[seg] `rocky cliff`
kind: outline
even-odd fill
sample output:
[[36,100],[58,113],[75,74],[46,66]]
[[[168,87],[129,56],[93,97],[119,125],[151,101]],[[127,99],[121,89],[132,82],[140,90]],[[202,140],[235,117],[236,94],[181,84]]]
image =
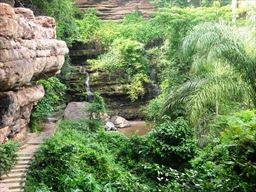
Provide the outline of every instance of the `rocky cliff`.
[[20,141],[24,139],[30,118],[31,111],[36,102],[44,96],[44,90],[42,86],[36,86],[34,82],[39,79],[48,77],[59,72],[64,62],[64,55],[69,52],[65,42],[56,40],[55,19],[48,17],[35,17],[31,10],[24,8],[13,8],[9,5],[4,3],[0,3],[0,143],[2,143],[8,139],[12,139]]
[[125,15],[131,12],[138,11],[142,13],[144,17],[150,17],[150,16],[154,10],[154,9],[153,5],[148,1],[150,0],[75,0],[75,4],[82,10],[86,10],[90,8],[96,9],[97,13],[97,14],[101,19],[106,20],[119,20],[123,19]]
[[[145,86],[146,92],[143,98],[141,98],[135,102],[131,101],[128,96],[126,87],[128,83],[125,81],[121,82],[118,76],[121,74],[111,74],[111,75],[104,71],[96,71],[90,70],[87,61],[89,59],[94,59],[103,52],[101,46],[96,43],[80,43],[82,44],[77,44],[70,49],[70,56],[72,65],[65,83],[68,85],[68,90],[69,100],[78,102],[88,100],[85,93],[88,91],[88,84],[91,92],[98,92],[103,96],[109,111],[109,115],[113,116],[118,115],[123,117],[129,120],[138,119],[143,119],[144,117],[143,113],[140,110],[142,106],[146,105],[148,101],[154,97],[159,94],[159,89],[157,85],[153,84],[149,84]],[[154,74],[154,69],[151,69],[152,73],[151,77],[152,81],[155,81]]]

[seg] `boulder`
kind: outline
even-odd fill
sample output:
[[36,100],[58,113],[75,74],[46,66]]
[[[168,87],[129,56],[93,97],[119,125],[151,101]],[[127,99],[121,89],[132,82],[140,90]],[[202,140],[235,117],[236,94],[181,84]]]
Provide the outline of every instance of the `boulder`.
[[15,12],[13,8],[7,4],[4,4],[4,1],[6,0],[0,0],[1,5],[0,8],[0,17],[11,18],[15,18]]
[[105,126],[105,130],[108,131],[116,131],[117,130],[115,126],[112,122],[108,121],[109,122],[106,122]]
[[34,19],[35,17],[33,11],[29,9],[21,7],[16,8],[14,10],[16,15],[20,15],[18,16],[26,18],[30,19]]
[[89,118],[89,114],[86,111],[87,108],[89,107],[90,103],[86,102],[72,102],[68,104],[64,112],[64,119],[69,120],[78,120],[87,119]]
[[114,127],[121,128],[130,127],[131,126],[130,122],[123,118],[124,117],[119,116],[115,116],[111,118],[111,122],[116,126]]

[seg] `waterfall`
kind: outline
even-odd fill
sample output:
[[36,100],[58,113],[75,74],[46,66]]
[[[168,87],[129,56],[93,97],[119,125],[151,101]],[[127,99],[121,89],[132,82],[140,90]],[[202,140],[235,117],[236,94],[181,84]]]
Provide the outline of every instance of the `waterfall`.
[[91,102],[93,98],[93,94],[90,89],[90,78],[89,74],[84,67],[83,69],[82,67],[82,74],[85,75],[84,88],[85,86],[86,94],[86,100],[89,102]]
[[148,84],[149,95],[149,99],[153,99],[155,97],[160,94],[161,90],[159,84],[157,84],[157,73],[155,69],[156,68],[150,67],[150,81],[151,79],[153,83],[149,85]]

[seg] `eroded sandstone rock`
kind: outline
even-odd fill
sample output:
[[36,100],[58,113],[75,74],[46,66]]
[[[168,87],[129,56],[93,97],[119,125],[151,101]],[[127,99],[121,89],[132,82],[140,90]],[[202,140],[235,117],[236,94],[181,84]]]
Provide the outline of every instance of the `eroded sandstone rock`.
[[44,88],[41,86],[34,86],[32,87],[25,87],[20,89],[16,91],[0,92],[0,133],[1,137],[0,143],[1,143],[8,139],[16,137],[20,142],[22,136],[25,136],[24,133],[20,134],[21,130],[26,130],[28,124],[30,120],[30,115],[34,105],[44,96]]
[[65,42],[57,40],[56,39],[55,20],[53,18],[42,16],[36,18],[31,10],[24,8],[13,8],[6,4],[0,3],[0,88],[1,91],[10,90],[14,88],[26,85],[33,79],[37,79],[44,75],[52,76],[53,75],[60,70],[64,62],[64,55],[68,53],[68,49]]
[[89,114],[86,112],[86,108],[87,110],[88,108],[90,104],[91,103],[85,102],[72,102],[68,104],[64,112],[64,119],[69,120],[80,120],[87,119],[89,118]]
[[64,56],[69,52],[65,42],[56,40],[55,20],[53,18],[41,16],[36,18],[31,10],[24,8],[13,8],[9,5],[4,3],[0,3],[0,143],[1,143],[11,138],[20,142],[25,136],[33,107],[44,95],[44,90],[42,86],[33,86],[35,80],[48,77],[54,75],[59,72],[64,62]]

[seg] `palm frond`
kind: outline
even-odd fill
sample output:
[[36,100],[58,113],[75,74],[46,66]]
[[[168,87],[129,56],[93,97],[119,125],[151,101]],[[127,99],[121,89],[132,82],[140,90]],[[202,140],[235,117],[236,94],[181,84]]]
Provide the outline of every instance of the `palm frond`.
[[[238,73],[242,74],[243,79],[248,83],[255,94],[254,97],[256,97],[256,56],[254,53],[256,43],[256,39],[252,31],[246,32],[246,34],[252,34],[247,36],[252,36],[250,43],[245,44],[247,41],[241,35],[238,31],[228,26],[223,23],[204,23],[194,27],[192,31],[189,32],[187,36],[184,40],[183,47],[183,52],[185,56],[192,59],[192,63],[196,63],[196,65],[204,65],[218,61],[219,62],[228,64],[238,71]],[[256,107],[256,99],[254,99],[254,104]],[[198,69],[201,66],[197,66]],[[193,70],[193,64],[192,67]]]
[[219,102],[226,100],[234,100],[238,99],[243,100],[248,100],[250,92],[249,85],[240,79],[239,75],[232,73],[217,76],[213,75],[209,75],[204,78],[199,77],[189,81],[185,83],[179,88],[173,92],[169,94],[162,108],[161,113],[171,112],[177,109],[182,106],[185,110],[187,114],[188,118],[192,124],[196,125],[205,112],[210,106],[214,106],[217,100]]

